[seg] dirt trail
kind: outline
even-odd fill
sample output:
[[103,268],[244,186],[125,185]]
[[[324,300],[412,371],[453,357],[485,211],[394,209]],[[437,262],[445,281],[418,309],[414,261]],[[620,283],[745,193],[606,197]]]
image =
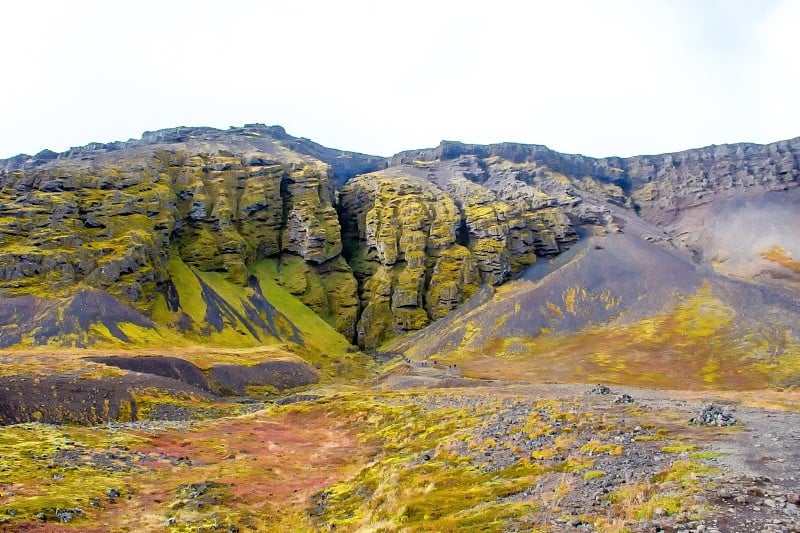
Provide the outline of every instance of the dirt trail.
[[799,488],[791,484],[800,479],[800,412],[744,406],[729,398],[710,392],[705,393],[677,391],[666,391],[625,387],[614,387],[615,391],[629,394],[638,400],[639,404],[650,409],[669,411],[683,415],[688,419],[695,416],[704,408],[712,404],[718,405],[736,417],[742,424],[739,431],[719,432],[709,445],[711,449],[725,454],[718,461],[736,474],[753,477],[766,476],[790,488]]

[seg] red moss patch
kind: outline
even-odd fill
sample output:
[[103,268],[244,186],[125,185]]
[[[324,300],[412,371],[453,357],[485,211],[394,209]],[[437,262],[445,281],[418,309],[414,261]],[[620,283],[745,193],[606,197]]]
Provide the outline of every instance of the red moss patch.
[[106,509],[117,523],[136,528],[147,528],[163,523],[176,499],[176,489],[179,485],[212,481],[224,487],[224,498],[220,503],[226,510],[240,512],[279,508],[300,510],[306,507],[312,494],[346,477],[363,463],[366,451],[346,429],[341,420],[322,412],[291,412],[277,416],[264,413],[209,423],[184,431],[168,431],[149,439],[149,444],[136,448],[140,452],[181,459],[177,464],[164,461],[152,464],[153,468],[135,480],[140,487],[132,499]]

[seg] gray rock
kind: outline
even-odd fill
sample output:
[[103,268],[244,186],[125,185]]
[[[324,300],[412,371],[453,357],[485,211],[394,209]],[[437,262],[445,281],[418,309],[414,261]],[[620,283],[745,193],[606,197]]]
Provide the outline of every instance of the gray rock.
[[599,384],[592,389],[591,389],[590,393],[593,394],[603,395],[607,395],[611,394],[611,389],[605,385]]
[[690,423],[699,425],[720,426],[727,426],[736,425],[738,422],[733,415],[719,407],[712,404],[708,407],[702,410],[698,417],[690,419]]
[[622,394],[615,398],[614,403],[626,404],[630,404],[635,402],[635,400],[630,395],[626,394]]

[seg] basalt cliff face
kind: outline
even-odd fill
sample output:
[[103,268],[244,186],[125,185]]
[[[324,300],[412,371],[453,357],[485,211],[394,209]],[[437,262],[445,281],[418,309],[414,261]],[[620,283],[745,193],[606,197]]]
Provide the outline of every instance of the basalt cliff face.
[[[330,149],[289,135],[280,127],[250,125],[225,131],[208,128],[178,128],[145,134],[141,140],[90,145],[60,154],[48,152],[0,161],[0,328],[3,346],[53,343],[89,346],[105,339],[136,343],[134,328],[172,331],[198,339],[233,331],[239,345],[298,340],[290,317],[283,316],[276,326],[273,285],[302,302],[348,340],[370,350],[395,336],[422,329],[449,314],[485,287],[501,285],[541,259],[560,255],[587,234],[622,233],[626,216],[652,225],[648,239],[693,252],[695,260],[719,267],[733,246],[708,246],[718,236],[708,228],[689,232],[702,212],[705,220],[721,221],[724,214],[713,206],[746,201],[777,205],[788,226],[796,222],[800,139],[765,145],[746,144],[704,148],[669,155],[598,159],[557,153],[542,146],[505,143],[485,146],[446,142],[434,149],[403,152],[389,159]],[[798,280],[796,237],[750,249],[750,258],[763,262],[756,274],[792,283]],[[63,301],[85,291],[106,303],[82,308],[84,313],[119,316],[113,323],[89,317],[63,335]],[[742,274],[742,265],[732,260],[725,274]]]
[[[200,272],[222,272],[227,282],[244,288],[252,283],[254,264],[268,257],[277,260],[277,278],[347,337],[353,338],[358,311],[355,279],[341,257],[342,241],[335,203],[334,167],[345,180],[348,175],[384,166],[380,158],[336,151],[334,166],[302,152],[326,155],[331,151],[307,141],[290,137],[279,127],[252,126],[224,132],[205,128],[180,128],[145,134],[141,141],[91,145],[62,154],[42,153],[32,158],[17,157],[0,164],[2,188],[0,275],[4,297],[65,297],[85,287],[102,290],[144,314],[154,316],[164,307],[175,316],[169,318],[178,329],[202,331],[205,315],[194,316],[176,288]],[[213,303],[212,290],[201,287],[198,295],[204,308]]]

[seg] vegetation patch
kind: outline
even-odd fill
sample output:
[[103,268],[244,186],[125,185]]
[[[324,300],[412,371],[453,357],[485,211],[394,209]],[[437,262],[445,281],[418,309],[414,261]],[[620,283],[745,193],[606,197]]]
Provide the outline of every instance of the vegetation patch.
[[[703,390],[738,390],[759,389],[772,385],[788,386],[800,382],[800,344],[784,332],[748,331],[746,325],[737,322],[736,313],[713,294],[710,286],[704,286],[695,294],[684,298],[670,311],[620,327],[604,326],[566,336],[544,334],[537,337],[494,340],[487,344],[488,349],[464,349],[443,359],[457,362],[468,376],[487,379],[507,379],[537,381],[543,376],[559,382],[610,383],[649,387]],[[564,300],[576,306],[570,292]]]

